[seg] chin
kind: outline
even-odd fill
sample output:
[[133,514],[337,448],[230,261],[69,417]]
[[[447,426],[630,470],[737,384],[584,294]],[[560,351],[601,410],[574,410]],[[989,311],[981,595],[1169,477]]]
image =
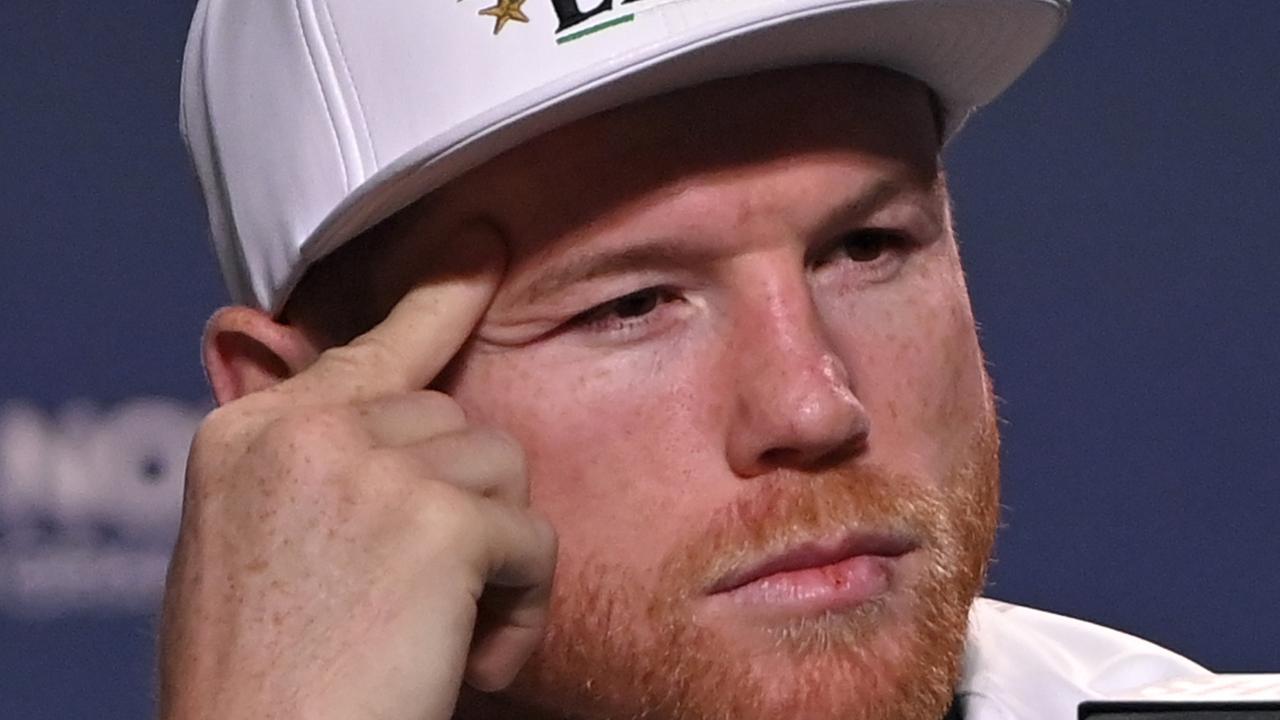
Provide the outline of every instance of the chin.
[[897,597],[884,597],[842,612],[829,612],[765,626],[716,628],[713,637],[702,641],[720,646],[720,666],[700,668],[707,697],[700,699],[701,711],[681,717],[771,718],[784,717],[853,720],[935,720],[943,715],[952,698],[960,670],[967,605],[947,608],[944,615],[920,613],[916,604]]

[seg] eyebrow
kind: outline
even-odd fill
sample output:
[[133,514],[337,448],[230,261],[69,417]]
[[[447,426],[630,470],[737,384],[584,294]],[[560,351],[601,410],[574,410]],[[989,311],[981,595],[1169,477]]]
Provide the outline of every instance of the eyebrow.
[[566,261],[543,272],[520,293],[519,297],[528,302],[556,293],[570,286],[600,277],[620,274],[642,268],[661,270],[681,269],[710,263],[720,255],[713,249],[693,246],[687,241],[673,238],[656,238],[623,248],[571,255]]
[[[671,270],[709,264],[724,254],[716,249],[696,246],[679,238],[659,237],[623,248],[573,254],[564,261],[538,274],[517,296],[523,303],[530,303],[576,284],[601,277],[621,274],[639,269]],[[876,180],[869,188],[829,209],[809,233],[813,235],[832,234],[842,225],[871,214],[895,198],[910,192],[908,188],[896,181],[883,178]],[[932,219],[935,211],[931,206],[927,212]]]
[[874,181],[868,189],[837,204],[826,212],[822,221],[816,225],[811,234],[823,235],[832,234],[841,226],[872,214],[892,200],[910,191],[900,183],[883,177]]

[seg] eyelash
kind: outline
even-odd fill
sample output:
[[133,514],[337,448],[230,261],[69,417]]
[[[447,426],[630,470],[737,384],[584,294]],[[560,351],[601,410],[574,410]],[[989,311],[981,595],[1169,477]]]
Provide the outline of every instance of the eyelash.
[[[907,236],[898,231],[885,228],[864,228],[844,234],[822,252],[811,265],[815,269],[819,269],[840,259],[837,255],[843,253],[845,258],[859,264],[868,265],[878,265],[885,261],[887,255],[899,255],[913,244]],[[851,251],[855,248],[854,243],[862,243],[858,250],[868,250],[868,244],[873,252],[872,256],[855,257]]]
[[[653,286],[626,294],[592,307],[570,319],[568,325],[572,328],[607,334],[628,334],[639,330],[652,321],[654,316],[664,304],[679,301],[679,296],[671,288],[660,286]],[[623,312],[635,313],[624,316]]]

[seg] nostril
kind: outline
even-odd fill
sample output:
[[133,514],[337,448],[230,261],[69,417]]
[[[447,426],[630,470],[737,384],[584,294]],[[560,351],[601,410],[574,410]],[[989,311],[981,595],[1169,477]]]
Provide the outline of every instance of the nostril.
[[760,462],[771,468],[784,468],[819,471],[837,467],[866,453],[868,445],[868,433],[861,432],[851,435],[839,443],[822,447],[805,448],[795,447],[778,447],[767,450],[759,456]]
[[815,465],[823,468],[837,466],[865,454],[868,449],[869,432],[863,431],[850,436],[845,442],[838,445],[817,459]]
[[760,459],[763,464],[772,467],[791,467],[795,466],[799,451],[791,448],[774,448],[767,450],[761,454]]

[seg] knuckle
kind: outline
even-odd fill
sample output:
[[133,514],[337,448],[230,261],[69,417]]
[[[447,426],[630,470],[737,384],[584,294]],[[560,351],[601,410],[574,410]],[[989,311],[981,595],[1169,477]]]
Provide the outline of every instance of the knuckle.
[[365,453],[353,466],[352,472],[357,475],[356,481],[361,485],[368,485],[374,483],[387,486],[393,486],[404,480],[405,471],[404,460],[399,454],[392,451],[382,450],[375,450]]
[[419,397],[425,411],[430,413],[457,426],[464,426],[467,420],[465,411],[455,399],[443,392],[432,390],[422,390],[414,394]]
[[365,412],[372,413],[391,411],[395,416],[404,418],[429,419],[431,427],[437,427],[446,432],[463,430],[466,426],[466,416],[464,410],[453,398],[442,392],[431,390],[420,390],[373,399],[363,405]]
[[358,453],[353,457],[346,457],[343,469],[325,483],[331,486],[326,491],[339,497],[344,504],[353,508],[386,514],[389,521],[396,517],[399,509],[412,507],[411,499],[417,494],[413,486],[419,482],[403,455],[395,451],[374,449]]
[[474,498],[464,491],[446,483],[430,481],[418,484],[409,505],[416,526],[420,528],[423,535],[449,547],[465,546],[467,539],[475,537],[482,524],[482,515]]
[[257,444],[261,446],[276,448],[292,446],[299,443],[304,443],[313,438],[320,433],[320,421],[315,413],[292,413],[279,416],[267,422],[259,436]]
[[526,474],[527,458],[524,448],[514,436],[507,432],[496,428],[479,428],[474,431],[476,443],[490,459],[496,462],[505,475],[522,477]]
[[558,552],[559,539],[558,534],[553,524],[543,515],[535,511],[530,511],[529,514],[534,533],[551,564],[554,565]]
[[255,441],[256,450],[269,452],[274,456],[287,458],[291,461],[303,460],[319,452],[329,454],[350,445],[352,436],[358,432],[344,411],[332,409],[310,408],[278,416],[267,422]]

